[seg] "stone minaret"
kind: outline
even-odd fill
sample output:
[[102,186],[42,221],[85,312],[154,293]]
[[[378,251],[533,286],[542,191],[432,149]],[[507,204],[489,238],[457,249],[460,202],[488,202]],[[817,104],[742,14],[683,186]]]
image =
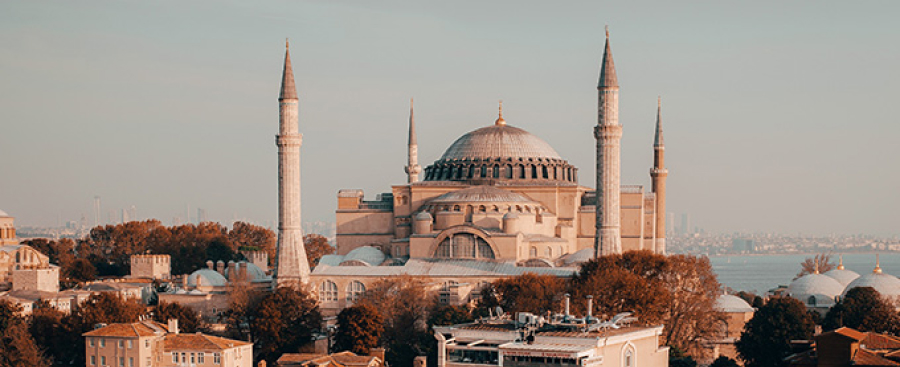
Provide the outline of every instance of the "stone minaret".
[[597,197],[594,248],[597,257],[621,252],[620,221],[620,142],[622,134],[622,127],[618,121],[618,94],[619,88],[609,41],[609,33],[607,28],[606,35],[606,41],[598,86],[598,123],[594,130],[594,134],[596,141],[596,186]]
[[308,283],[310,272],[305,251],[301,226],[300,148],[302,143],[302,136],[298,130],[298,100],[287,42],[281,90],[279,99],[280,121],[279,133],[276,137],[276,144],[278,146],[279,166],[279,217],[277,255],[274,273],[275,287],[299,287]]
[[415,127],[413,108],[413,100],[411,97],[410,104],[408,150],[408,165],[404,168],[406,173],[408,174],[408,183],[411,184],[419,181],[419,174],[421,171],[421,167],[418,163],[417,156],[417,141]]
[[654,143],[654,165],[650,172],[652,183],[652,191],[654,192],[656,205],[655,209],[656,221],[656,236],[654,247],[654,252],[661,254],[666,254],[666,187],[667,171],[664,158],[665,152],[663,133],[661,125],[661,97],[658,101],[658,110]]

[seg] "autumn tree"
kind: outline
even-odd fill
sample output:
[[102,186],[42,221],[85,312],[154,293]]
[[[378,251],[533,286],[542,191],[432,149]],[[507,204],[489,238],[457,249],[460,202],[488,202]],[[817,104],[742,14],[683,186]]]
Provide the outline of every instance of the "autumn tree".
[[93,264],[88,259],[75,259],[67,269],[62,269],[65,276],[71,280],[81,282],[90,281],[96,279],[97,271]]
[[384,330],[383,319],[379,311],[370,305],[364,304],[360,304],[343,309],[339,314],[337,318],[337,330],[335,336],[335,340],[334,351],[350,351],[357,354],[362,355],[368,354],[371,348],[378,347],[381,336]]
[[233,251],[237,252],[243,248],[266,251],[270,260],[273,261],[277,255],[277,235],[271,230],[264,227],[244,222],[238,221],[233,223],[232,228],[228,233],[228,238],[233,247]]
[[303,239],[309,265],[310,269],[313,269],[318,263],[322,256],[335,253],[335,248],[329,244],[326,237],[316,234],[306,234]]
[[810,258],[806,258],[801,264],[801,271],[796,275],[795,279],[814,272],[823,273],[833,270],[836,266],[833,262],[832,257],[830,253],[820,253]]
[[519,276],[496,280],[489,285],[487,289],[482,290],[482,298],[477,308],[493,310],[498,305],[507,313],[527,312],[543,314],[547,311],[559,311],[563,296],[566,292],[566,281],[554,275],[540,275],[532,273],[526,273]]
[[380,280],[373,283],[357,303],[371,306],[380,311],[384,321],[384,333],[382,337],[382,346],[386,348],[386,359],[392,367],[411,367],[416,356],[427,355],[435,340],[426,328],[427,312],[434,302],[434,293],[429,290],[422,279],[405,275]]
[[5,366],[42,367],[49,366],[49,362],[37,345],[28,330],[28,326],[26,320],[20,315],[21,309],[16,305],[6,300],[0,300],[0,366],[7,367]]
[[72,315],[82,324],[82,333],[91,330],[96,324],[127,323],[136,322],[143,313],[144,315],[145,308],[142,304],[135,300],[125,299],[118,295],[110,293],[96,293],[91,295],[84,301],[78,305]]
[[195,333],[200,327],[202,322],[200,317],[197,312],[190,308],[177,303],[160,302],[153,310],[153,319],[158,322],[165,324],[171,319],[177,319],[180,331],[187,333]]
[[807,313],[804,305],[798,300],[788,297],[776,297],[771,299],[762,307],[757,310],[751,320],[746,323],[736,346],[740,358],[746,367],[779,367],[786,366],[784,359],[791,351],[790,340],[809,340],[813,335],[815,325]]
[[763,306],[764,302],[763,298],[751,292],[739,291],[734,295],[742,299],[754,308],[758,308]]
[[721,324],[725,320],[725,315],[715,309],[715,303],[721,293],[719,284],[708,258],[681,254],[668,256],[668,267],[662,278],[664,286],[671,295],[671,302],[666,309],[664,315],[664,338],[668,345],[680,348],[690,355],[696,357],[704,357],[708,350],[703,344],[705,340],[717,333]]
[[436,305],[429,313],[428,323],[429,327],[437,325],[439,326],[460,324],[467,323],[474,321],[474,317],[466,305]]
[[265,360],[269,365],[273,365],[279,356],[285,353],[297,353],[300,347],[312,341],[312,332],[319,330],[321,325],[321,316],[315,299],[305,291],[287,287],[281,287],[262,298],[250,312],[249,323],[251,337],[258,351],[257,360]]
[[717,358],[711,363],[709,367],[740,367],[738,363],[733,359],[723,355]]
[[47,301],[39,301],[34,305],[28,330],[41,350],[44,350],[48,358],[52,360],[54,365],[71,365],[83,355],[84,351],[83,339],[81,339],[81,328],[73,323],[74,319],[69,318],[62,312],[53,307]]
[[832,330],[846,326],[862,331],[869,331],[879,333],[885,333],[893,335],[900,335],[900,318],[891,303],[872,287],[856,287],[849,290],[843,298],[829,310],[822,322],[823,329]]

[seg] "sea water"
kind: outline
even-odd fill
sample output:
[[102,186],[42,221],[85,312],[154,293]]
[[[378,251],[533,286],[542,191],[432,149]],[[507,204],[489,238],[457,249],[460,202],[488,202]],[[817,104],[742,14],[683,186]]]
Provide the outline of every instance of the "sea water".
[[[779,255],[726,255],[710,257],[710,261],[720,283],[736,292],[742,290],[762,295],[767,291],[782,285],[788,286],[801,270],[801,263],[807,258],[812,258],[815,254],[793,254]],[[872,253],[843,254],[843,262],[845,269],[853,271],[861,275],[872,272],[876,262],[876,255]],[[881,253],[880,258],[880,265],[884,273],[900,277],[900,253]],[[832,262],[838,264],[838,254],[832,254]]]

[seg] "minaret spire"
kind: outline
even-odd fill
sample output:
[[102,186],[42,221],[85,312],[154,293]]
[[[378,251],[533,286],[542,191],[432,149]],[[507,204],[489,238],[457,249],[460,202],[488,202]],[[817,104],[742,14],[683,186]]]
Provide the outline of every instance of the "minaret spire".
[[290,58],[287,40],[279,103],[280,116],[279,133],[275,138],[279,153],[279,215],[277,253],[275,266],[273,287],[300,287],[308,283],[310,272],[303,241],[301,211],[300,149],[303,135],[299,133],[298,120],[299,106]]
[[417,158],[417,140],[415,126],[413,104],[413,100],[411,97],[410,102],[409,127],[408,146],[408,164],[405,168],[405,171],[408,175],[408,183],[411,184],[419,181],[419,174],[421,171],[421,167],[418,163]]
[[655,196],[655,243],[652,245],[655,252],[661,254],[666,254],[666,183],[668,171],[665,166],[665,151],[662,126],[661,123],[661,95],[658,99],[658,105],[656,125],[656,130],[654,142],[654,165],[650,171],[652,186],[652,190]]
[[598,122],[594,129],[594,134],[596,141],[596,188],[597,202],[596,207],[594,248],[596,257],[622,252],[620,229],[620,144],[622,133],[622,127],[618,121],[618,95],[619,89],[610,46],[608,27],[606,33],[607,37],[602,61],[598,86]]

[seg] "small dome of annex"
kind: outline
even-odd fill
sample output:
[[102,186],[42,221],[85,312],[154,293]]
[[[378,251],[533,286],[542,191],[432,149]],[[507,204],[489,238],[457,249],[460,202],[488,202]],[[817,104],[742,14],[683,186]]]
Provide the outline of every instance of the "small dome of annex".
[[594,249],[589,247],[575,252],[565,257],[564,262],[566,266],[582,263],[594,258]]
[[371,246],[362,246],[351,251],[346,255],[340,265],[374,266],[377,266],[384,262],[386,255],[380,250]]
[[211,269],[205,268],[192,272],[188,278],[188,286],[195,287],[197,286],[198,278],[200,278],[200,286],[206,286],[221,287],[225,286],[227,282],[224,276]]
[[[830,300],[831,305],[835,302],[835,298],[840,295],[844,287],[835,279],[822,274],[815,273],[805,275],[793,281],[788,288],[788,294],[792,297],[806,304],[823,305],[825,300]],[[815,297],[816,301],[813,303],[809,303],[810,297]]]
[[823,274],[835,279],[845,287],[860,276],[859,274],[853,271],[844,269],[833,269]]
[[733,295],[723,294],[717,298],[714,308],[722,312],[731,313],[736,313],[753,312],[756,310],[748,304],[744,299]]
[[858,287],[872,287],[883,296],[895,299],[900,299],[900,279],[892,275],[883,273],[874,273],[863,274],[846,286],[842,294],[845,295],[850,289]]

